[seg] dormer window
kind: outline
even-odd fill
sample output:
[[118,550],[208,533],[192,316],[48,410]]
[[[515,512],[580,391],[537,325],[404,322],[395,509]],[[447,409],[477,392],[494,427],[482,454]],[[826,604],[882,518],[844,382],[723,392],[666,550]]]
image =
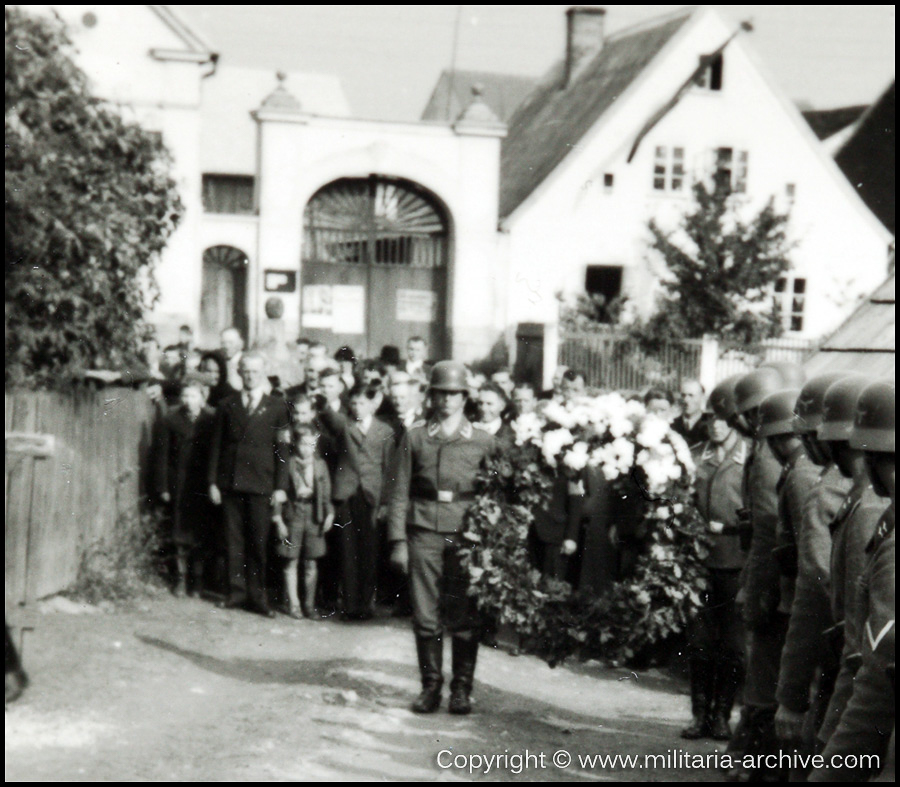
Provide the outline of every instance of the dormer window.
[[722,90],[723,72],[724,61],[722,52],[712,56],[706,55],[702,55],[700,59],[701,66],[705,66],[699,74],[697,78],[697,83],[699,87],[709,90],[718,91]]

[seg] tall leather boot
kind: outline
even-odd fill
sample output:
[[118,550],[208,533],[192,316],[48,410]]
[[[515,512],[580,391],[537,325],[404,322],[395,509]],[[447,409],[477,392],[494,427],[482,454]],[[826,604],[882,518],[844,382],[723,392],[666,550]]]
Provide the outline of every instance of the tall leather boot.
[[712,666],[706,659],[692,658],[690,664],[690,679],[692,723],[681,731],[681,737],[690,740],[695,740],[709,735],[709,728],[708,721],[712,699]]
[[470,697],[473,685],[479,643],[477,638],[470,639],[452,638],[452,665],[453,675],[451,683],[451,692],[448,710],[451,714],[464,715],[471,713],[471,706]]
[[729,741],[732,736],[730,725],[730,718],[734,704],[736,693],[741,681],[743,668],[740,660],[735,658],[717,662],[714,671],[713,694],[711,710],[708,720],[709,735],[715,740],[722,741]]
[[442,670],[443,652],[443,643],[441,637],[416,637],[418,659],[422,683],[422,691],[412,705],[412,711],[416,713],[434,713],[440,705],[443,680]]

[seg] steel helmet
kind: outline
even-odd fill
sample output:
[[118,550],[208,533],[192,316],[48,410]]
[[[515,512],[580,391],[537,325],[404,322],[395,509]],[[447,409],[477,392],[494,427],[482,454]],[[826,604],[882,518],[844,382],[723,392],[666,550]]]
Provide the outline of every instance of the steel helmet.
[[867,376],[859,374],[851,374],[832,384],[825,393],[823,404],[822,422],[818,429],[818,438],[823,441],[848,441],[852,430],[856,403],[860,393],[873,379]]
[[815,377],[807,382],[802,388],[796,404],[794,428],[797,433],[815,433],[823,419],[823,409],[825,393],[830,386],[847,375],[843,372],[834,372]]
[[774,369],[761,367],[745,375],[738,380],[735,387],[735,401],[738,414],[742,414],[760,405],[763,399],[770,394],[785,388],[781,375]]
[[743,376],[739,374],[727,378],[716,385],[709,395],[707,403],[708,407],[716,417],[725,420],[732,418],[737,414],[735,395],[735,387],[737,383]]
[[800,389],[785,389],[769,395],[761,402],[759,410],[759,423],[758,436],[764,438],[787,434],[794,434],[794,409],[800,393]]
[[868,452],[895,453],[895,384],[893,380],[879,380],[871,383],[862,390],[856,403],[854,424],[850,436],[850,447]]
[[768,368],[775,369],[781,376],[784,388],[794,388],[801,389],[806,381],[806,376],[802,367],[798,364],[793,362],[773,360],[763,362],[759,368]]
[[466,367],[461,363],[449,360],[445,360],[435,364],[431,371],[429,386],[431,390],[455,392],[468,392]]

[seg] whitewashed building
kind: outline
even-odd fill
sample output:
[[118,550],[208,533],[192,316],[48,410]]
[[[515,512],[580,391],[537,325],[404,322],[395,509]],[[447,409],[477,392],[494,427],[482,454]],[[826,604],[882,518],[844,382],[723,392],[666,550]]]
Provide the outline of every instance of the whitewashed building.
[[640,309],[650,309],[660,272],[647,259],[649,218],[674,226],[687,205],[692,177],[729,176],[738,202],[755,211],[773,195],[782,207],[791,206],[794,268],[781,288],[787,329],[803,336],[817,336],[835,327],[884,276],[890,234],[872,215],[749,49],[753,33],[737,32],[712,9],[692,9],[607,36],[600,9],[580,7],[569,12],[569,35],[564,55],[511,116],[508,130],[476,94],[452,121],[384,122],[354,118],[335,77],[273,73],[227,66],[209,44],[166,6],[66,6],[53,7],[69,23],[79,60],[100,95],[120,103],[147,128],[161,132],[172,153],[186,213],[158,268],[162,297],[153,318],[165,343],[183,322],[194,326],[203,345],[216,345],[219,330],[234,324],[250,339],[289,341],[300,333],[370,354],[417,334],[429,337],[433,355],[475,360],[503,340],[513,350],[519,324],[546,326],[548,354],[558,316],[556,293],[628,294]]

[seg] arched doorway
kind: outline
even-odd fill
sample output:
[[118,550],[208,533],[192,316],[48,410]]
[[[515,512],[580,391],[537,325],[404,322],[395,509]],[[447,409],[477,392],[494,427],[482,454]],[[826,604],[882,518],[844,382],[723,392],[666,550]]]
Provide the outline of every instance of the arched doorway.
[[367,178],[343,178],[324,186],[311,198],[304,212],[301,324],[305,335],[324,342],[332,349],[344,344],[370,357],[377,356],[383,345],[392,344],[402,348],[412,335],[428,339],[432,357],[441,357],[445,350],[446,301],[449,236],[447,215],[436,199],[424,189],[408,181],[374,176]]
[[236,327],[247,341],[248,337],[247,292],[247,277],[248,259],[245,253],[233,246],[219,245],[206,249],[203,254],[200,324],[200,342],[207,347],[217,347],[219,334],[226,328]]

